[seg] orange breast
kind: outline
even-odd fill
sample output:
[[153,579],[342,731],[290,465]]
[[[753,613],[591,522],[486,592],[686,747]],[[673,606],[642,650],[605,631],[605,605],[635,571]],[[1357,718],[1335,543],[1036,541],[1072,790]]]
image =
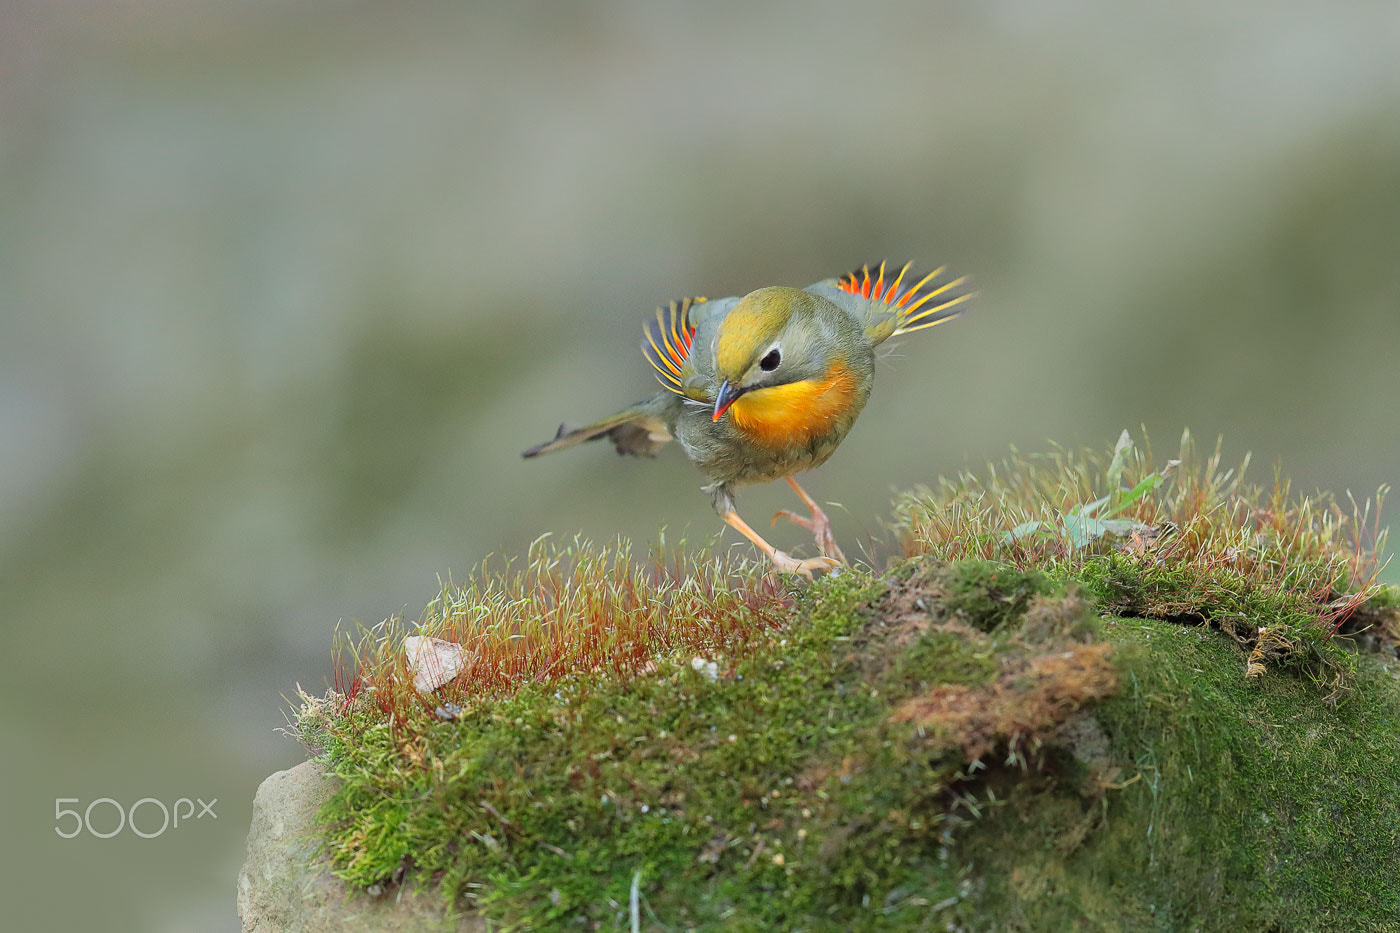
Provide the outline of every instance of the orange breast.
[[738,429],[756,443],[769,447],[804,445],[829,431],[841,416],[851,409],[858,391],[857,376],[846,365],[844,360],[838,359],[833,363],[825,377],[754,390],[746,393],[734,402],[729,413]]

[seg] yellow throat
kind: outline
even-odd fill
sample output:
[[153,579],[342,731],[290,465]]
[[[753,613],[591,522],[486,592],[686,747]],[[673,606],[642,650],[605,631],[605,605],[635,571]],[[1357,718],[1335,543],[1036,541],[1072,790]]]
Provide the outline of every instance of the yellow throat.
[[847,367],[844,359],[838,358],[832,362],[825,377],[751,390],[735,400],[728,413],[737,428],[755,442],[770,447],[809,444],[812,439],[829,431],[840,417],[851,409],[857,392],[857,376]]

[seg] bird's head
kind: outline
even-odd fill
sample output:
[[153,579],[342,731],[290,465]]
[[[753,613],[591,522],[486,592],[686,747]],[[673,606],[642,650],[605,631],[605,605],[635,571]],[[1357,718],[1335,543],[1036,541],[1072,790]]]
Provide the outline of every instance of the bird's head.
[[770,287],[755,291],[744,297],[722,321],[717,334],[715,348],[716,373],[720,383],[716,396],[713,419],[718,422],[740,397],[767,389],[798,384],[814,383],[826,376],[833,360],[842,355],[832,330],[824,325],[819,307],[824,300],[798,288]]

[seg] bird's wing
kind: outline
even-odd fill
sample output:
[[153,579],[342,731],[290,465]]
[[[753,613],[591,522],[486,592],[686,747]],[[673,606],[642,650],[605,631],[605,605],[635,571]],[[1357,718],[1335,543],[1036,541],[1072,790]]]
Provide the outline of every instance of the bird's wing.
[[806,289],[837,304],[861,325],[872,343],[877,345],[892,336],[908,333],[941,324],[961,314],[975,293],[968,289],[966,276],[953,278],[945,276],[946,267],[940,267],[921,278],[908,274],[912,264],[907,263],[896,273],[882,262],[876,267],[864,266],[852,272],[816,283]]
[[653,457],[672,437],[669,426],[683,402],[662,392],[651,398],[601,420],[577,429],[571,429],[562,423],[553,439],[524,451],[523,456],[529,458],[570,447],[606,436],[612,440],[619,454],[627,454]]
[[[713,361],[708,350],[719,322],[739,300],[732,297],[713,301],[703,298],[690,298],[672,302],[656,310],[655,319],[644,324],[644,335],[641,345],[644,356],[651,363],[662,386],[675,394],[698,401],[712,401],[710,386],[713,374]],[[699,352],[691,352],[698,345],[707,349]]]

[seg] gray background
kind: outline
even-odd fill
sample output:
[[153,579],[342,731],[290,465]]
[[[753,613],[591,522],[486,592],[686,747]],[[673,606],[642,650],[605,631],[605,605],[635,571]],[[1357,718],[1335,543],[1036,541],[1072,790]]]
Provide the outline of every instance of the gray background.
[[[602,445],[522,464],[519,450],[654,390],[637,345],[640,321],[662,300],[809,282],[879,257],[948,263],[975,276],[983,294],[975,316],[904,341],[848,444],[811,482],[847,544],[882,530],[892,489],[1054,440],[1102,445],[1141,423],[1170,451],[1183,425],[1269,464],[1281,460],[1301,488],[1370,491],[1397,478],[1396,353],[1400,331],[1400,16],[1394,3],[1122,3],[784,4],[433,4],[73,0],[0,5],[0,573],[6,669],[0,680],[0,739],[5,765],[0,898],[8,929],[233,930],[234,882],[253,791],[262,776],[300,760],[298,746],[274,733],[295,683],[324,688],[336,621],[418,612],[448,571],[459,576],[490,552],[516,553],[542,532],[708,538],[719,531],[693,470],[675,450],[655,463],[621,462]],[[53,831],[53,798],[218,797],[217,816],[154,839],[60,840]],[[751,491],[740,507],[756,526],[791,499],[784,487]]]

